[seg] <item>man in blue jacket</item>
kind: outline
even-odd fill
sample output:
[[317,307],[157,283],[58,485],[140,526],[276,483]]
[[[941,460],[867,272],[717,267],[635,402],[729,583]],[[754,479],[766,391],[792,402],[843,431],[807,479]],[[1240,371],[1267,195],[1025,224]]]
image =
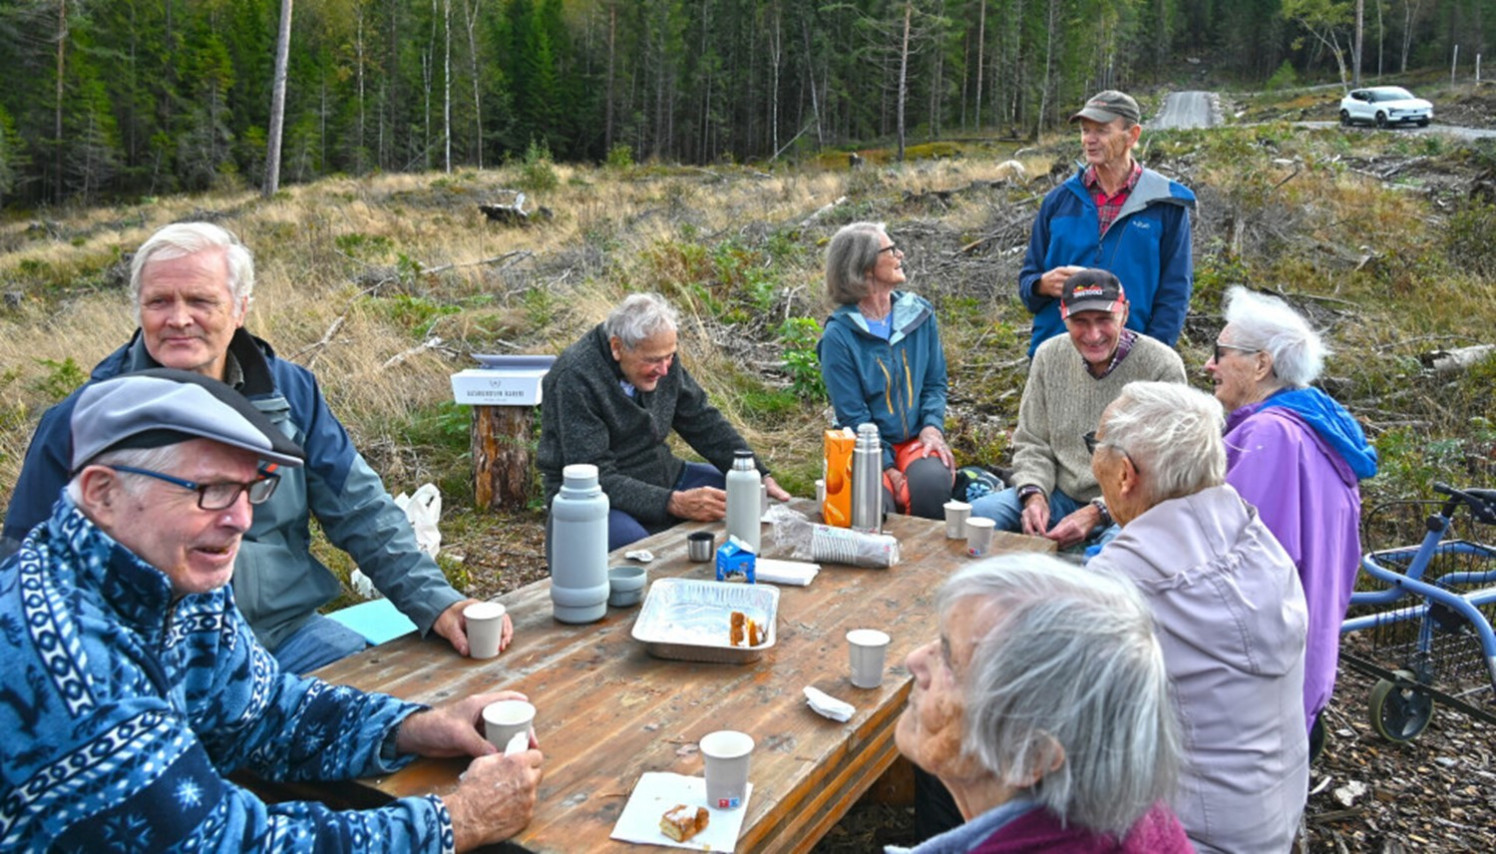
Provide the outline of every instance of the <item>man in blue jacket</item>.
[[[233,583],[238,604],[263,645],[274,653],[284,669],[302,674],[367,647],[365,638],[316,611],[342,592],[339,581],[310,551],[309,518],[314,515],[330,542],[347,552],[382,593],[424,633],[434,630],[463,655],[469,650],[461,611],[470,601],[454,590],[432,558],[419,550],[411,526],[330,410],[311,371],[276,357],[270,345],[243,330],[253,288],[253,259],[248,249],[228,231],[208,223],[178,223],[160,229],[140,247],[133,259],[131,281],[140,327],[130,341],[95,367],[90,383],[148,368],[167,367],[201,373],[236,388],[307,452],[306,466],[285,474],[272,500],[257,507],[238,559]],[[0,558],[16,550],[30,529],[46,519],[70,473],[71,438],[67,427],[78,397],[77,392],[44,414],[31,443],[5,519]],[[513,631],[506,615],[503,643]]]
[[1034,316],[1029,358],[1043,341],[1066,330],[1058,308],[1063,282],[1086,267],[1112,271],[1126,288],[1132,310],[1126,326],[1173,347],[1182,329],[1192,289],[1190,210],[1195,206],[1195,196],[1188,188],[1138,164],[1130,154],[1141,136],[1140,111],[1134,98],[1110,89],[1094,96],[1069,121],[1080,123],[1085,167],[1046,196],[1034,223],[1019,283],[1020,297]]

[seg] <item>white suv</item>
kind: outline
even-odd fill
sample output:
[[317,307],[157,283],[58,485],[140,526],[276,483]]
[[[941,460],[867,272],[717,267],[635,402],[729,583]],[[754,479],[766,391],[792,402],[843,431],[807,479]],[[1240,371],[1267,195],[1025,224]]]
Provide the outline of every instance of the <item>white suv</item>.
[[1357,122],[1365,122],[1381,127],[1402,123],[1415,123],[1421,127],[1427,126],[1432,118],[1432,106],[1429,101],[1415,97],[1404,88],[1392,86],[1383,86],[1354,90],[1345,96],[1340,103],[1339,120],[1344,126]]

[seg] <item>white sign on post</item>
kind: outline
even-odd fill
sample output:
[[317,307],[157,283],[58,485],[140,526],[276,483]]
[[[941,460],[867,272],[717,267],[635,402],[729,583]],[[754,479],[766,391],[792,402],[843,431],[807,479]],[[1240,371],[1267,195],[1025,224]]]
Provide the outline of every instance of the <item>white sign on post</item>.
[[555,360],[555,356],[503,356],[474,354],[484,367],[464,370],[450,376],[455,400],[458,404],[510,406],[534,406],[541,402],[541,381]]

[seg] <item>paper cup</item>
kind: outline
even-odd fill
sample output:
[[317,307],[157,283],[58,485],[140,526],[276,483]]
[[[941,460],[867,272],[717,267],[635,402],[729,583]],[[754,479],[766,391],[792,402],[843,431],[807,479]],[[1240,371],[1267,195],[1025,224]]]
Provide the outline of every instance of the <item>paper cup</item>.
[[467,606],[463,612],[470,649],[469,656],[476,659],[486,659],[498,656],[506,607],[502,604],[495,602],[479,602]]
[[969,503],[953,500],[944,505],[946,529],[946,538],[951,539],[964,539],[966,535],[965,530],[965,522],[970,517],[971,507]]
[[742,806],[746,794],[750,759],[755,743],[751,736],[738,731],[724,730],[708,734],[700,740],[699,746],[705,762],[705,783],[708,806],[718,809],[736,809]]
[[826,483],[824,479],[819,479],[815,480],[816,496],[817,509],[825,502],[826,496]]
[[890,640],[890,636],[881,631],[869,629],[850,630],[846,636],[850,648],[851,681],[854,686],[860,688],[875,688],[880,686],[883,678],[886,650]]
[[995,525],[995,521],[989,518],[981,517],[968,517],[965,522],[965,531],[967,542],[967,552],[969,556],[977,557],[985,555],[989,550]]
[[536,710],[531,703],[521,700],[502,700],[490,704],[485,707],[482,714],[486,740],[503,751],[516,735],[531,732]]

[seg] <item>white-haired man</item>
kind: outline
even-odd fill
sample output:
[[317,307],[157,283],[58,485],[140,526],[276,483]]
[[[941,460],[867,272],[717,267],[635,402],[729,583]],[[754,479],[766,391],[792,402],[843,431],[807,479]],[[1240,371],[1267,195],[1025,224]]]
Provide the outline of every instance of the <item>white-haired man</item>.
[[[286,669],[302,674],[367,647],[364,637],[316,611],[342,592],[337,578],[310,552],[309,518],[315,517],[331,543],[347,552],[375,585],[423,633],[434,630],[464,656],[469,649],[461,610],[472,601],[453,589],[436,563],[417,547],[412,527],[330,410],[311,371],[277,357],[269,344],[244,330],[254,283],[253,259],[248,249],[230,232],[209,223],[179,223],[160,229],[139,248],[132,262],[131,281],[139,327],[133,338],[94,368],[92,382],[147,368],[164,367],[197,372],[235,387],[306,450],[307,466],[287,473],[272,500],[256,508],[253,527],[246,533],[234,579],[238,603],[260,640]],[[45,518],[68,476],[72,444],[68,426],[77,392],[44,414],[31,443],[6,516],[0,556],[14,551],[28,531]],[[504,644],[512,631],[506,615]]]
[[[434,709],[286,673],[255,639],[228,587],[254,505],[262,506],[302,463],[301,449],[236,391],[196,373],[159,369],[89,384],[79,395],[70,419],[72,477],[49,515],[0,566],[0,784],[0,850],[341,850],[380,852],[465,850],[507,838],[528,824],[544,760],[532,739],[529,749],[502,756],[477,733],[484,704],[519,694],[492,692]],[[417,756],[474,757],[454,793],[405,798],[378,809],[339,812],[316,803],[267,804],[226,778],[240,768],[274,780],[334,780],[392,772]]]
[[[677,364],[677,312],[660,295],[647,293],[627,296],[607,318],[562,353],[543,380],[542,430],[537,455],[547,507],[561,487],[564,466],[584,463],[598,466],[601,489],[609,497],[609,551],[685,520],[718,521],[726,516],[725,475],[737,450],[749,447],[682,364]],[[674,456],[665,440],[673,430],[710,464],[689,463]],[[760,457],[757,464],[771,497],[783,501],[791,497],[774,480]]]

